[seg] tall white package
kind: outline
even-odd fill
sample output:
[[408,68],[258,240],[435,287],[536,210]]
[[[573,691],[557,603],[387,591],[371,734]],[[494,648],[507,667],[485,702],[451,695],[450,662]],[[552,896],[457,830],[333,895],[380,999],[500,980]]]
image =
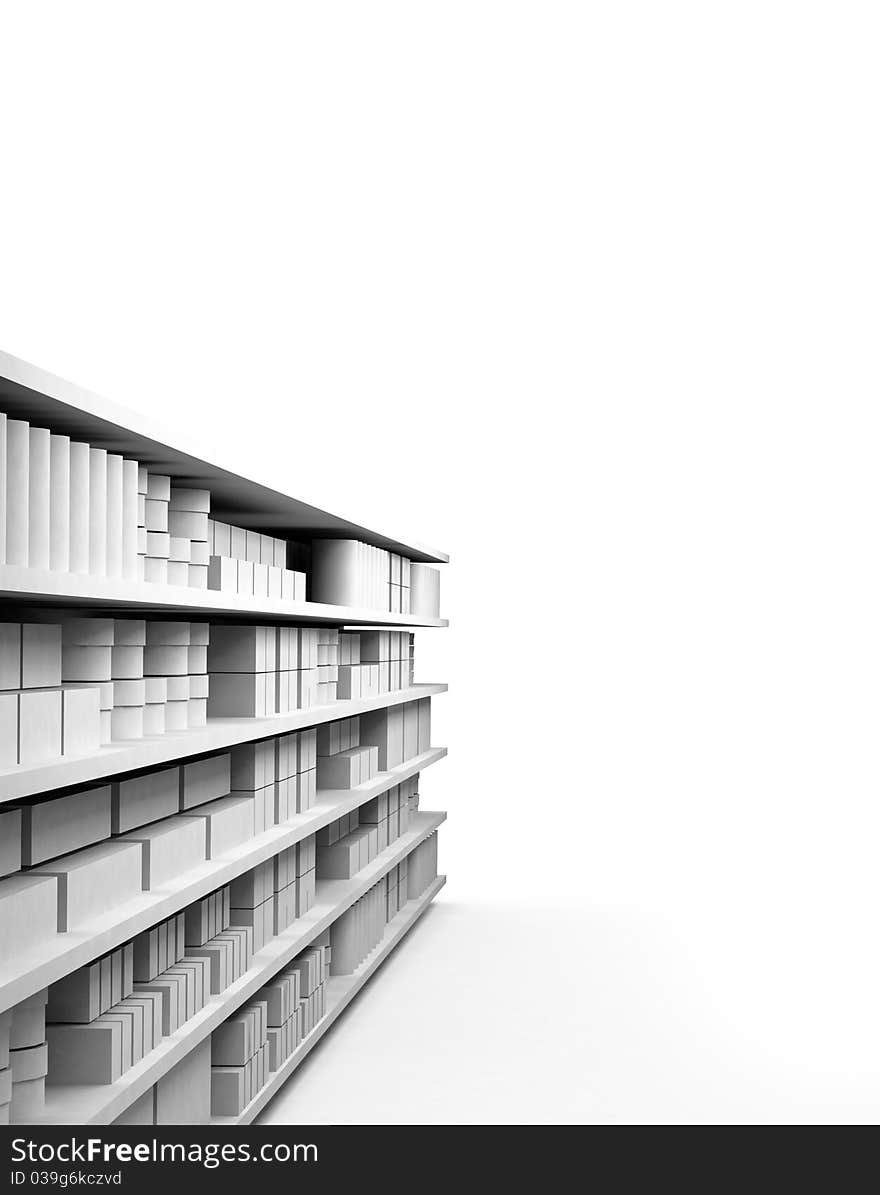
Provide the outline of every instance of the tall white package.
[[50,554],[50,452],[51,434],[48,428],[38,428],[31,426],[29,430],[28,501],[28,567],[48,570]]
[[90,570],[90,546],[89,542],[90,512],[90,447],[87,443],[70,442],[70,492],[69,505],[70,527],[70,550],[69,569],[72,574],[88,574]]
[[49,567],[53,571],[70,572],[70,505],[71,489],[70,466],[70,437],[52,433],[50,448],[50,551]]
[[29,527],[28,518],[29,494],[28,476],[29,470],[29,425],[26,421],[7,419],[6,488],[6,564],[28,566]]
[[108,453],[106,457],[107,498],[106,503],[106,531],[107,539],[106,562],[106,576],[117,578],[122,577],[123,537],[123,458],[119,455]]
[[122,509],[122,576],[128,580],[138,580],[138,461],[125,458],[123,462],[122,483],[123,488]]
[[89,573],[94,576],[106,577],[107,550],[107,450],[91,447],[90,453],[89,514]]

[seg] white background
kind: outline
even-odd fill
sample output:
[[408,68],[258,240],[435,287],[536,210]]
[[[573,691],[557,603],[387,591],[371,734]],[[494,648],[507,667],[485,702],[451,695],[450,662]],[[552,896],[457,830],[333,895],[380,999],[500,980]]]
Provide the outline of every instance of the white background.
[[435,706],[436,738],[453,752],[423,778],[423,805],[449,809],[440,859],[451,880],[440,901],[270,1111],[275,1120],[725,1122],[878,1120],[878,527],[878,95],[876,6],[846,3],[373,3],[36,3],[0,5],[0,344],[7,350],[200,437],[206,455],[453,554],[442,596],[452,629],[418,636],[419,679],[451,682]]

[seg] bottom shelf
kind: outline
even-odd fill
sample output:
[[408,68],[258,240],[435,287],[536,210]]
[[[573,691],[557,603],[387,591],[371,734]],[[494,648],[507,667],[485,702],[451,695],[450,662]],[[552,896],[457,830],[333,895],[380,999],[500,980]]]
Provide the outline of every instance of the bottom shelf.
[[251,1123],[267,1104],[280,1090],[309,1052],[420,917],[446,882],[446,877],[440,874],[420,897],[412,901],[389,922],[382,941],[357,971],[349,975],[331,977],[328,982],[326,1012],[320,1021],[278,1070],[273,1072],[268,1082],[237,1117],[212,1117],[209,1124],[223,1127]]

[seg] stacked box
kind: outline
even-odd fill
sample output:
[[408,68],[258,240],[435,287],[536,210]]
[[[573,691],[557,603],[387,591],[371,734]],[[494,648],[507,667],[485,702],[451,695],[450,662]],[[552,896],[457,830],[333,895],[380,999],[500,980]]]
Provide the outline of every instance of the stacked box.
[[312,1031],[325,1013],[325,983],[330,974],[331,950],[329,931],[297,957],[282,974],[288,976],[298,975],[299,998],[296,1005],[296,1014],[299,1020],[298,1035],[300,1042]]
[[296,917],[301,917],[308,913],[315,904],[317,869],[317,853],[316,836],[313,834],[303,839],[295,845]]
[[315,727],[298,733],[296,813],[305,813],[316,804],[317,797],[317,731]]
[[[338,637],[337,654],[338,663],[337,676],[337,699],[356,699],[365,695],[362,691],[362,679],[360,649],[360,635],[356,633],[340,633]],[[375,682],[378,688],[378,676]]]
[[[186,730],[189,725],[191,624],[189,622],[150,620],[146,624],[146,645],[144,649],[144,672],[153,705],[159,706],[164,692],[164,723],[166,731]],[[158,712],[150,715],[151,726],[158,726],[161,718]]]
[[[137,471],[137,579],[144,581],[146,569],[145,565],[147,550],[146,503],[148,488],[148,469],[144,466],[139,464]],[[71,445],[71,472],[73,473],[74,462],[73,453],[74,445]]]
[[366,713],[360,716],[360,740],[362,745],[372,745],[378,747],[378,768],[382,771],[388,771],[404,763],[404,704]]
[[102,729],[98,686],[77,684],[78,677],[69,678],[75,683],[64,684],[64,651],[61,626],[50,623],[1,623],[0,628],[0,769],[22,766],[36,766],[68,756],[90,754],[100,746]]
[[360,807],[359,814],[361,826],[367,825],[376,827],[378,839],[378,851],[383,850],[408,830],[409,823],[407,795],[409,780],[391,788]]
[[181,564],[185,566],[179,574],[179,583],[198,589],[207,589],[210,553],[209,532],[210,491],[173,486],[170,491],[169,526],[173,548]]
[[[360,633],[360,658],[363,665],[378,665],[378,689],[380,693],[399,690],[409,686],[411,670],[410,635],[405,632],[387,631],[372,631]],[[372,680],[372,672],[368,679]]]
[[209,689],[207,654],[210,636],[210,628],[208,623],[191,622],[190,627],[190,643],[187,655],[187,662],[189,682],[189,694],[187,710],[189,728],[206,727]]
[[147,488],[144,505],[145,534],[144,579],[150,582],[167,584],[169,580],[169,561],[171,548],[169,526],[170,476],[147,472]]
[[208,587],[214,590],[287,601],[306,601],[306,574],[287,568],[287,541],[233,526],[217,520],[208,520],[208,544],[209,558]]
[[274,860],[270,859],[236,879],[230,884],[231,900],[230,924],[234,926],[253,926],[253,949],[257,953],[274,934],[275,917]]
[[406,904],[408,899],[408,859],[404,858],[401,862],[388,873],[385,878],[386,922],[391,920]]
[[319,726],[317,736],[317,783],[320,789],[351,790],[374,779],[378,771],[378,748],[374,745],[361,745],[360,740],[359,719],[355,717]]
[[299,751],[299,735],[292,733],[278,736],[272,740],[275,750],[275,790],[274,821],[278,824],[284,823],[297,812],[297,794]]
[[207,712],[209,717],[237,716],[252,717],[264,717],[276,713],[276,628],[263,626],[236,626],[214,625],[207,655],[211,681]]
[[282,933],[293,921],[297,915],[296,867],[297,859],[296,844],[279,852],[272,860],[273,867],[274,918],[273,931],[275,935]]
[[153,769],[113,782],[110,789],[111,830],[113,834],[122,834],[173,815],[180,808],[180,766],[167,768]]
[[275,739],[268,739],[254,743],[242,744],[232,749],[231,758],[231,796],[249,796],[254,802],[254,834],[260,834],[275,824],[276,806],[276,761],[278,748]]
[[318,702],[318,629],[301,627],[296,630],[298,644],[296,682],[297,680],[297,708],[302,709],[313,708]]
[[114,624],[111,618],[66,618],[62,626],[62,681],[89,691],[97,688],[98,712],[98,745],[108,745],[113,739],[113,712],[114,693],[112,681],[112,653],[114,641]]
[[235,1013],[211,1035],[211,1113],[216,1116],[238,1116],[265,1085],[269,1075],[270,1051],[268,1041],[268,1005],[266,1000],[257,999]]
[[38,1118],[43,1113],[45,1098],[45,1085],[48,1066],[48,1049],[46,1039],[46,1014],[47,990],[44,989],[16,1005],[11,1011],[8,1026],[8,1080],[9,1085],[8,1114],[9,1124],[27,1123]]
[[339,631],[334,628],[319,628],[317,632],[317,682],[316,703],[321,705],[337,700],[337,690],[339,655]]
[[111,736],[114,741],[141,739],[144,733],[144,710],[146,702],[146,688],[144,678],[144,651],[146,640],[146,623],[142,620],[118,619],[113,622],[111,654],[111,677],[113,692],[113,705],[111,713]]
[[298,690],[299,642],[297,628],[288,626],[276,627],[276,711],[280,714],[289,713],[297,709]]
[[[317,849],[317,879],[350,879],[375,859],[382,847],[380,843],[379,824],[362,821],[352,827],[350,819],[346,829],[344,817],[322,830]],[[386,807],[383,793],[379,807],[384,814]],[[382,828],[387,831],[387,821]]]
[[258,993],[258,999],[267,1002],[267,1033],[269,1045],[269,1066],[272,1071],[278,1070],[301,1042],[297,1032],[297,1010],[300,999],[300,975],[298,970],[288,970],[278,975]]
[[[167,1032],[171,1008],[165,1009],[169,988],[163,987],[158,967],[151,971],[144,942],[152,934],[154,945],[159,931],[158,927],[70,974],[50,987],[47,1011],[47,1038],[49,1045],[48,1084],[111,1084],[150,1052]],[[174,921],[162,924],[163,969],[176,965],[176,937]]]
[[410,582],[411,578],[411,563],[408,558],[389,552],[388,596],[386,609],[390,612],[397,613],[409,614],[411,610]]

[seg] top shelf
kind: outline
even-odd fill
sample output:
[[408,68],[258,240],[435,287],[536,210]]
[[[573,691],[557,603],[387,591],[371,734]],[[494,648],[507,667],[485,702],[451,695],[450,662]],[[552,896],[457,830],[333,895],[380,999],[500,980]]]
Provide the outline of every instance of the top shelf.
[[448,555],[419,544],[407,543],[250,480],[220,466],[208,463],[199,456],[194,445],[171,446],[167,432],[154,422],[0,350],[0,408],[10,416],[49,426],[52,430],[131,457],[187,486],[211,489],[212,516],[235,525],[293,539],[324,538],[356,539],[421,562],[448,563]]

